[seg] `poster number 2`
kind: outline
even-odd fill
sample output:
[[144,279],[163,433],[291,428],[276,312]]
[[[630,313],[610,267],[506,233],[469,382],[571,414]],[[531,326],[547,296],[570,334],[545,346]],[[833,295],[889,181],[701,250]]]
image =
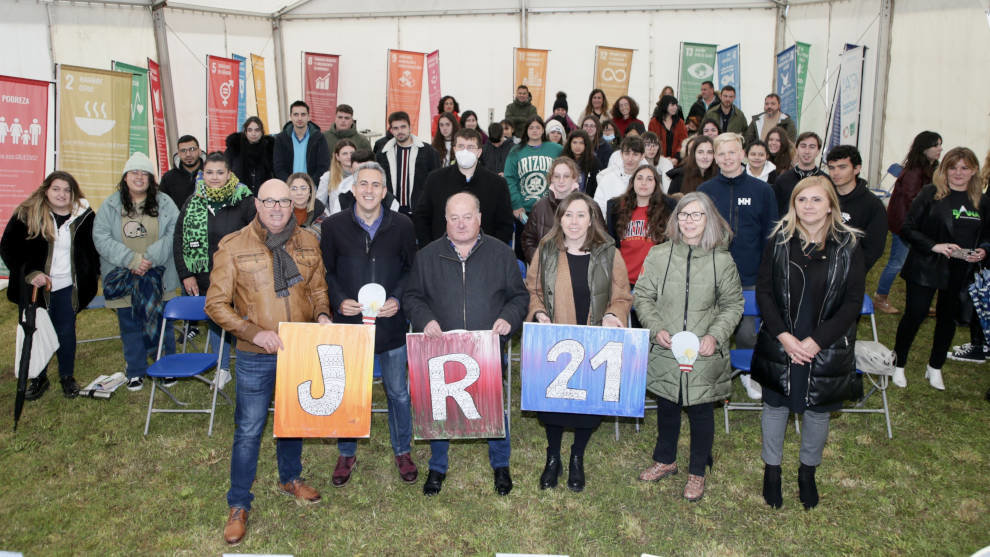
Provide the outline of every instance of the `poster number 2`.
[[[562,355],[566,354],[570,357],[568,363],[563,369],[546,388],[546,398],[575,400],[584,401],[587,397],[587,391],[583,389],[576,389],[568,387],[568,383],[584,359],[585,355],[585,347],[577,341],[568,339],[557,343],[547,352],[547,361],[556,362]],[[618,402],[620,395],[620,374],[622,366],[622,343],[613,341],[605,344],[590,360],[590,364],[593,370],[599,368],[605,363],[605,380],[602,398],[604,402]]]

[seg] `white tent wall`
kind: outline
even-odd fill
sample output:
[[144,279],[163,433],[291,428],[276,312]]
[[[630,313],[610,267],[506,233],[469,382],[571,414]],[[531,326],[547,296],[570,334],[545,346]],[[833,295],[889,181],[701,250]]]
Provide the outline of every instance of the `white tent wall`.
[[961,2],[953,0],[896,0],[894,4],[888,98],[884,131],[883,158],[884,166],[903,160],[915,135],[926,129],[942,134],[945,150],[957,146],[966,146],[974,150],[982,166],[990,145],[990,97],[986,94],[990,86],[990,30],[984,9],[987,2]]
[[881,7],[881,0],[845,0],[832,3],[791,6],[788,13],[784,47],[792,45],[795,41],[809,43],[811,47],[799,131],[813,131],[819,134],[827,144],[829,132],[829,116],[835,94],[841,55],[847,43],[866,46],[862,92],[858,147],[863,157],[862,178],[870,176],[868,165],[871,149],[876,142],[870,135],[876,84],[877,47],[880,25],[877,16]]
[[3,31],[0,35],[0,48],[9,55],[0,56],[0,74],[17,77],[47,81],[54,80],[53,69],[49,46],[49,30],[46,6],[31,2],[11,2],[2,7]]
[[[188,134],[195,136],[203,149],[207,149],[206,118],[206,55],[226,57],[236,54],[246,57],[250,67],[250,54],[258,54],[265,58],[267,104],[270,122],[275,126],[278,121],[278,111],[274,54],[270,21],[266,19],[166,9],[167,39],[174,93],[177,125],[177,137]],[[247,102],[247,115],[257,115],[256,106],[251,102]],[[249,92],[254,90],[249,70],[247,84]],[[170,154],[175,152],[175,145],[169,145]],[[279,131],[270,129],[266,121],[266,130],[270,133]]]

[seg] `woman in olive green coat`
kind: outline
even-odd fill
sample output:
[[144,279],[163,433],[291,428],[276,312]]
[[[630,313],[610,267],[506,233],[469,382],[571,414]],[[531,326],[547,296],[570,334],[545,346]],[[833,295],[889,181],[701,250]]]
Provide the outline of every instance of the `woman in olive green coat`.
[[[711,465],[711,452],[714,436],[714,401],[726,399],[730,392],[731,368],[729,358],[729,339],[741,317],[744,305],[739,276],[727,248],[732,232],[707,195],[694,191],[684,196],[674,209],[675,218],[669,220],[666,234],[670,241],[652,248],[644,261],[643,270],[635,289],[635,309],[643,326],[650,329],[652,343],[648,366],[647,389],[658,397],[658,437],[653,456],[654,463],[639,475],[642,481],[654,481],[677,473],[676,454],[682,409],[688,413],[691,432],[689,475],[684,492],[685,498],[695,502],[703,496],[705,467]],[[693,332],[700,340],[699,355],[690,372],[682,372],[670,348],[672,335],[684,330]]]

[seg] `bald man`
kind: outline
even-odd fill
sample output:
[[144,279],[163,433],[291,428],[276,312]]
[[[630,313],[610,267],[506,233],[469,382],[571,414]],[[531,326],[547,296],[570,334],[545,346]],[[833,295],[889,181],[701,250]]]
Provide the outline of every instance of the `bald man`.
[[[235,429],[230,472],[230,487],[227,496],[230,509],[223,537],[229,545],[236,545],[243,539],[253,496],[250,490],[255,478],[261,437],[266,422],[275,384],[277,352],[283,345],[276,331],[279,322],[309,322],[330,323],[330,309],[324,268],[320,255],[318,238],[313,234],[297,227],[287,186],[282,180],[272,179],[263,183],[255,200],[257,215],[251,223],[221,240],[214,259],[206,301],[206,312],[215,323],[238,338],[237,351]],[[279,474],[278,487],[282,493],[293,496],[301,503],[315,503],[320,501],[320,493],[301,479],[301,439],[278,438],[276,450]]]

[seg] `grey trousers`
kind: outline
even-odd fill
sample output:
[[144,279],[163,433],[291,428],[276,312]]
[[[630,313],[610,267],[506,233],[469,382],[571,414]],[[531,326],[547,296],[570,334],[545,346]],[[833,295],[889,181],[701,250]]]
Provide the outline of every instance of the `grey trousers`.
[[[761,417],[762,435],[762,458],[766,464],[777,466],[781,465],[784,440],[791,409],[786,406],[776,407],[770,406],[764,403]],[[821,463],[823,450],[828,437],[830,414],[817,412],[810,410],[805,410],[802,417],[801,432],[800,462],[808,466],[817,466]]]

